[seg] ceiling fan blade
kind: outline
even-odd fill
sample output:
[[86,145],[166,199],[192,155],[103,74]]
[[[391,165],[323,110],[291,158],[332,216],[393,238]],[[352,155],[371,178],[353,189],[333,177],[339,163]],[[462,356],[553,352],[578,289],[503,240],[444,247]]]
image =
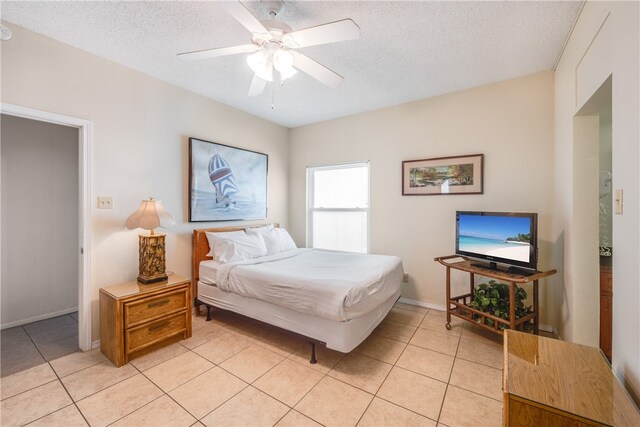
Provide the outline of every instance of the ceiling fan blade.
[[358,39],[360,38],[360,29],[351,18],[342,20],[285,34],[283,37],[283,41],[287,46],[293,48],[304,47],[337,42]]
[[344,78],[328,68],[305,55],[296,51],[290,51],[294,57],[294,62],[293,66],[297,69],[320,81],[327,86],[334,88],[340,85]]
[[202,50],[190,52],[186,52],[177,54],[178,57],[185,60],[195,60],[211,58],[222,56],[229,55],[244,53],[256,52],[259,48],[258,46],[251,44],[246,45],[241,45],[229,47],[209,49]]
[[222,1],[218,3],[224,10],[252,33],[263,34],[270,34],[269,32],[259,20],[252,15],[240,1]]
[[256,75],[254,75],[249,89],[248,96],[255,96],[259,95],[263,92],[267,82]]

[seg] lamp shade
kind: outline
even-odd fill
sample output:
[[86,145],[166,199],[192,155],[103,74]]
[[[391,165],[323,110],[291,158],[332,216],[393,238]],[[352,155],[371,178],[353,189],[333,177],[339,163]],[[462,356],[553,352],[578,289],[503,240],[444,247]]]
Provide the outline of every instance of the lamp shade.
[[148,230],[152,230],[159,227],[168,227],[176,225],[175,221],[171,214],[164,208],[161,201],[150,198],[150,200],[143,200],[138,210],[128,217],[126,223],[126,227],[129,229],[142,228]]

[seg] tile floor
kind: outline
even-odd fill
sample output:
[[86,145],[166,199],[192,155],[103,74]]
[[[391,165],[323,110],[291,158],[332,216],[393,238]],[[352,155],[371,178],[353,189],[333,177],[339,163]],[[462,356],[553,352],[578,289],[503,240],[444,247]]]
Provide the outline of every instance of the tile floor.
[[4,377],[78,351],[78,322],[77,312],[55,317],[0,331],[0,345],[1,349],[0,370],[0,376]]
[[500,426],[502,414],[502,338],[480,330],[468,323],[456,319],[450,332],[444,328],[444,313],[398,303],[371,336],[350,354],[342,354],[322,347],[318,349],[318,365],[308,364],[309,346],[305,340],[264,324],[226,312],[216,311],[212,322],[205,322],[203,316],[193,319],[193,337],[134,360],[117,369],[97,350],[69,355],[1,379],[1,425],[82,426],[230,426],[325,426]]

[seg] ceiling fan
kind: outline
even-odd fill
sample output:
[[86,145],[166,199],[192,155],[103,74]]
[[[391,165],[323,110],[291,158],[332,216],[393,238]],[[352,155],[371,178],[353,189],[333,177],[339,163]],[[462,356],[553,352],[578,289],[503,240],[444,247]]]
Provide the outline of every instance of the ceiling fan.
[[248,94],[250,97],[262,94],[267,82],[274,82],[278,85],[284,80],[301,71],[330,87],[335,88],[345,79],[328,68],[296,50],[305,47],[357,39],[360,37],[360,29],[352,19],[345,19],[293,32],[289,26],[275,18],[283,10],[284,2],[280,0],[260,1],[266,7],[272,19],[261,22],[249,12],[243,4],[238,1],[224,1],[217,3],[228,13],[242,25],[250,31],[252,35],[250,44],[180,53],[176,56],[186,60],[196,60],[243,53],[253,53],[247,57],[248,66],[255,72]]

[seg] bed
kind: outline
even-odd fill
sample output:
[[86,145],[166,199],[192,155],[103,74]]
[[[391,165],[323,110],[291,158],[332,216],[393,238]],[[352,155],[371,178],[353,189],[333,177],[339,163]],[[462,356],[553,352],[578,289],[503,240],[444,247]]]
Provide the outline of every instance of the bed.
[[315,363],[315,342],[324,343],[329,348],[341,352],[348,353],[364,341],[385,317],[399,298],[403,272],[402,261],[396,256],[352,254],[311,249],[294,249],[248,261],[221,263],[212,259],[206,232],[223,233],[244,231],[246,227],[226,227],[222,228],[195,229],[193,233],[193,292],[197,314],[201,305],[207,307],[207,321],[213,307],[234,312],[275,326],[309,338],[312,346],[311,363]]

